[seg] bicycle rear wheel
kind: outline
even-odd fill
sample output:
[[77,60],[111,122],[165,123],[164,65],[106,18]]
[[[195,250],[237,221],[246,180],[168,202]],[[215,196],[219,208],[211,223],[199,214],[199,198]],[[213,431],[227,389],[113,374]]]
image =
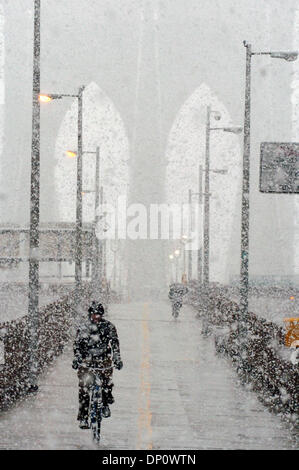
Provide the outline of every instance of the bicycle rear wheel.
[[176,319],[178,317],[179,313],[179,308],[178,310],[177,306],[173,305],[172,310],[172,316]]

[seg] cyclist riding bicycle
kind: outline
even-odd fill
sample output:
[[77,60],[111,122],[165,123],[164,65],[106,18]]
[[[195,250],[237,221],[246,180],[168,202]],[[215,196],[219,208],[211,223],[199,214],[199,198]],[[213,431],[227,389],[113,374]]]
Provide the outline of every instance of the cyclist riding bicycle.
[[[119,371],[123,366],[120,354],[119,340],[115,326],[110,322],[102,318],[105,312],[102,304],[93,301],[88,310],[88,321],[78,329],[74,343],[74,358],[72,366],[74,370],[78,370],[77,374],[79,379],[79,410],[77,418],[81,429],[89,429],[88,418],[89,406],[90,398],[89,394],[91,387],[94,383],[96,374],[101,378],[103,385],[103,416],[108,418],[111,414],[109,405],[115,401],[112,395],[113,382],[112,384],[113,364]],[[95,369],[105,369],[100,371],[95,372]]]
[[174,283],[170,285],[170,288],[168,296],[169,299],[172,304],[173,314],[175,310],[178,314],[179,309],[182,307],[183,301],[183,296],[187,294],[188,292],[188,288],[182,284],[178,283]]

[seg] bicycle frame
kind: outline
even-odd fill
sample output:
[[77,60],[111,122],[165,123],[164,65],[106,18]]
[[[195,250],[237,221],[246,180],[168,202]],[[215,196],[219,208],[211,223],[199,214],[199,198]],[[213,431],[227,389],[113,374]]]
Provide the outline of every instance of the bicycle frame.
[[182,302],[177,300],[176,299],[173,303],[172,301],[172,314],[174,318],[177,318],[179,314],[180,309],[182,306]]

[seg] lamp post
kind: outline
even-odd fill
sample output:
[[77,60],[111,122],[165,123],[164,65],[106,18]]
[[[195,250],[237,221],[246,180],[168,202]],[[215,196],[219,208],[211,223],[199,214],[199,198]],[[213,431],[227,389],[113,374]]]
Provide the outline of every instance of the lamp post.
[[[198,231],[199,241],[198,249],[197,270],[197,274],[199,283],[202,284],[203,257],[202,252],[203,251],[202,246],[202,230]],[[201,206],[202,202],[203,191],[202,182],[203,172],[202,165],[199,164],[198,183],[198,201]]]
[[78,98],[78,120],[77,143],[77,179],[76,202],[76,243],[75,266],[75,270],[76,298],[79,294],[82,280],[82,169],[83,135],[83,92],[85,87],[81,86],[78,91],[78,94],[39,94],[39,101],[43,103],[50,103],[52,100],[61,99],[65,97]]
[[[103,246],[104,240],[102,236],[103,234],[103,229],[102,227],[101,234],[101,238],[99,254],[99,263],[100,267],[99,268],[100,277],[100,281],[102,284],[103,272],[103,254],[104,254],[103,250]],[[100,204],[101,208],[103,207],[104,199],[103,187],[101,185],[100,192]],[[100,214],[102,215],[98,216],[98,222],[101,222],[102,220],[105,216],[104,214]]]
[[[198,229],[198,248],[197,253],[198,251],[197,268],[197,278],[200,285],[202,282],[202,246],[201,248],[202,242],[202,231]],[[192,197],[194,196],[198,196],[199,202],[199,204],[202,204],[202,187],[200,193],[193,192],[193,191],[189,189],[189,203],[191,207],[192,201]],[[191,262],[192,264],[192,255],[189,254],[189,263]],[[192,269],[190,270],[189,268],[189,275],[191,274],[192,276]],[[202,180],[202,175],[201,177],[201,182]],[[202,167],[201,170],[202,172]]]
[[[199,204],[202,204],[203,195],[205,195],[202,190],[202,178],[203,174],[206,170],[202,168],[201,164],[199,167],[199,192],[194,192],[191,190],[189,190],[189,200],[191,201],[193,196],[198,196],[198,200]],[[199,284],[202,284],[202,249],[201,244],[202,246],[202,239],[201,232],[199,229],[198,234],[199,234],[198,247],[199,245],[198,254],[198,261],[197,268],[198,274],[197,279],[198,277]],[[209,173],[210,172],[218,174],[223,174],[221,175],[227,174],[227,170],[225,169],[209,169]],[[208,229],[209,227],[209,216],[208,218]],[[208,196],[211,196],[211,193],[209,193]]]
[[180,251],[181,250],[177,249],[174,251],[174,255],[176,260],[176,282],[178,282],[178,260],[180,256]]
[[189,241],[187,235],[182,234],[180,242],[183,246],[182,248],[183,252],[183,277],[186,278],[186,253],[185,246],[188,241]]
[[95,214],[93,231],[94,241],[94,268],[93,272],[94,282],[94,287],[98,286],[100,281],[100,271],[99,246],[99,242],[96,236],[96,229],[99,219],[99,217],[98,210],[99,212],[100,194],[100,150],[97,145],[96,152],[96,170],[95,203]]
[[[82,151],[82,155],[91,154],[96,156],[95,175],[95,190],[90,191],[86,190],[82,191],[82,194],[93,192],[95,193],[95,200],[94,215],[93,230],[92,234],[93,238],[93,250],[92,273],[92,280],[94,290],[99,283],[99,263],[100,265],[99,256],[99,244],[96,235],[96,227],[99,220],[98,210],[99,206],[100,192],[100,149],[98,145],[95,151]],[[77,151],[67,150],[66,153],[69,158],[77,157]]]
[[174,281],[173,265],[174,256],[175,255],[171,254],[169,255],[169,259],[171,263],[171,283],[175,282]]
[[[105,281],[106,285],[107,285],[107,245],[107,239],[105,236],[104,239],[102,243],[103,250],[102,254],[103,252],[103,262],[102,260],[103,266],[103,277]],[[105,224],[104,228],[104,232],[108,230],[108,228],[106,224],[106,217],[107,213],[105,212],[104,211]],[[104,200],[104,204],[108,203],[106,202],[108,201]]]
[[114,260],[113,263],[113,286],[116,292],[117,286],[116,278],[117,270],[117,252],[119,251],[120,247],[120,241],[116,239],[114,244],[112,239],[110,243],[110,248],[113,253]]
[[[109,224],[106,220],[107,212],[105,211],[98,215],[97,220],[97,224],[99,232],[99,237],[101,241],[100,245],[99,264],[99,273],[101,278],[101,282],[106,281],[106,271],[107,267],[106,258],[106,243],[107,239],[104,234],[109,228]],[[100,207],[103,208],[104,200],[104,195],[103,188],[101,185],[100,192]],[[106,200],[105,203],[106,205]]]
[[[120,250],[121,246],[120,241],[117,237],[118,231],[118,215],[116,212],[115,231],[116,235],[116,239],[114,240],[110,240],[110,248],[113,253],[114,260],[113,263],[114,264],[113,271],[113,285],[116,292],[117,290],[117,252]],[[119,260],[119,277],[121,276],[121,272],[120,257]]]
[[28,311],[30,338],[31,344],[29,372],[29,390],[34,391],[38,389],[37,382],[37,368],[38,364],[37,357],[38,329],[39,318],[38,317],[39,295],[39,259],[38,255],[39,243],[40,196],[40,107],[38,99],[40,91],[40,0],[34,0],[34,23],[33,46],[33,82],[32,105],[32,134],[31,157],[31,173],[30,196],[30,217],[29,240],[30,245],[29,252],[29,275],[28,298]]
[[288,52],[252,52],[252,46],[245,41],[243,41],[246,51],[245,91],[244,133],[243,158],[242,200],[241,217],[241,261],[240,284],[240,304],[241,316],[240,329],[239,333],[241,337],[245,337],[246,333],[246,316],[248,312],[248,298],[249,276],[249,206],[250,184],[250,143],[251,97],[251,59],[253,55],[268,55],[272,58],[284,59],[289,62],[296,60],[298,56],[298,51]]
[[217,131],[221,130],[225,132],[229,132],[239,134],[243,131],[241,127],[211,127],[210,124],[212,114],[214,114],[216,120],[221,120],[220,112],[212,110],[210,106],[207,106],[206,129],[206,137],[205,160],[205,180],[204,203],[204,239],[203,246],[204,244],[203,283],[204,303],[207,310],[208,308],[208,300],[209,278],[209,255],[210,235],[209,237],[210,223],[209,218],[210,204],[209,200],[210,196],[209,188],[210,176],[210,172],[224,174],[227,170],[210,170],[210,131]]
[[[189,231],[191,234],[192,230],[192,192],[189,188],[188,194],[189,210]],[[189,283],[192,279],[192,261],[193,263],[192,256],[192,251],[193,250],[189,249],[188,254],[188,277]]]
[[[202,282],[202,233],[199,229],[198,231],[198,235],[199,239],[198,240],[197,261],[197,278],[200,285]],[[193,195],[194,196],[198,196],[198,202],[200,206],[202,203],[202,198],[203,194],[202,183],[203,170],[202,165],[199,164],[198,183],[198,191],[197,193],[192,191],[193,190],[189,190],[189,203],[191,204]],[[191,258],[191,263],[192,261],[192,256]]]

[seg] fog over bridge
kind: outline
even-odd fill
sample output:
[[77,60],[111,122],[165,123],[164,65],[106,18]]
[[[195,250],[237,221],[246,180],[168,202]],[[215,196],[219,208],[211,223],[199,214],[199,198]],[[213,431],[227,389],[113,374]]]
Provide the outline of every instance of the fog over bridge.
[[[293,49],[296,1],[228,0],[224,3],[215,0],[163,1],[125,1],[91,0],[84,2],[51,0],[42,2],[41,32],[41,89],[47,92],[76,93],[80,85],[94,83],[114,107],[123,123],[123,132],[127,139],[128,173],[127,177],[129,202],[145,204],[169,201],[166,179],[171,131],[184,104],[204,83],[224,108],[231,123],[238,125],[243,124],[244,102],[245,52],[242,42],[248,40],[255,50],[286,50]],[[258,193],[259,162],[259,146],[261,141],[293,141],[291,89],[295,65],[255,56],[252,74],[252,178],[250,234],[250,274],[255,275],[291,275],[294,271],[295,199],[288,196],[266,195]],[[3,15],[2,74],[5,85],[2,113],[4,142],[1,160],[2,195],[1,202],[1,218],[5,223],[28,224],[29,206],[31,134],[33,5],[31,0],[1,1]],[[73,101],[62,100],[41,108],[41,222],[56,222],[59,217],[57,208],[61,201],[62,176],[58,178],[59,160],[57,153],[57,140],[67,113],[74,107]],[[166,284],[168,267],[164,265],[169,251],[169,244],[157,241],[141,240],[127,243],[127,266],[130,287],[139,290],[149,283],[156,289]],[[234,160],[239,172],[235,184],[228,231],[229,262],[212,258],[211,280],[238,275],[239,269],[240,199],[241,155]],[[204,138],[204,121],[206,102],[198,100],[195,104],[200,133]],[[105,139],[95,120],[91,142],[105,146]],[[185,160],[172,176],[174,183],[184,174]],[[221,250],[221,240],[217,239],[211,250]],[[203,163],[203,147],[198,149],[199,162]],[[236,144],[242,151],[242,138],[237,138]],[[222,181],[223,191],[232,177]],[[193,131],[189,141],[197,142]],[[76,132],[70,131],[70,144]],[[116,155],[118,147],[114,147],[112,158]],[[214,154],[214,164],[221,165]],[[218,211],[211,206],[212,215]]]

